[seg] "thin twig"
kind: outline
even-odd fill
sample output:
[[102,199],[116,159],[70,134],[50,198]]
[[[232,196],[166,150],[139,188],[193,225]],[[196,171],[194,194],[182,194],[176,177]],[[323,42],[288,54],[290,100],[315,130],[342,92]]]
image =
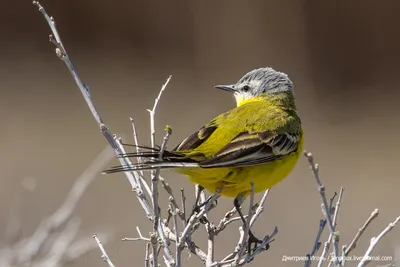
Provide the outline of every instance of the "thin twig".
[[[162,241],[163,245],[164,252],[168,262],[174,265],[175,261],[173,258],[172,253],[168,246],[168,243],[165,237],[163,227],[164,229],[164,225],[159,223],[160,221],[160,209],[158,201],[158,184],[159,180],[160,168],[151,171],[151,180],[152,182],[151,186],[153,209],[153,215],[154,213],[153,222],[153,227],[154,233],[158,233],[158,234]],[[155,115],[156,109],[162,94],[166,88],[171,78],[171,75],[167,80],[161,88],[158,95],[155,100],[153,108],[150,110],[148,110],[150,114],[150,130],[151,148],[154,149],[156,145],[155,142]],[[159,154],[158,160],[162,161],[164,151],[166,147],[167,142],[172,130],[171,127],[166,127],[166,134],[163,140]],[[157,267],[157,255],[153,253],[153,265]]]
[[399,221],[400,220],[400,216],[399,216],[384,229],[378,236],[374,237],[371,238],[370,243],[370,244],[362,259],[357,266],[358,267],[362,267],[367,265],[371,260],[371,253],[375,247],[384,236],[390,231],[394,228]]
[[150,234],[150,242],[152,250],[152,258],[153,262],[152,265],[154,266],[158,266],[158,239],[157,234],[158,233],[154,232]]
[[150,124],[151,146],[153,148],[155,148],[155,112],[159,102],[162,94],[165,90],[172,77],[173,76],[169,76],[159,92],[159,93],[155,100],[154,105],[152,109],[147,111],[150,113]]
[[175,209],[181,220],[184,220],[183,216],[182,218],[182,213],[181,213],[178,205],[174,196],[173,191],[169,184],[166,182],[164,178],[160,176],[159,179],[162,185],[162,186],[165,190],[170,196],[169,199],[171,203],[173,208]]
[[121,242],[122,241],[137,241],[141,240],[145,241],[150,242],[150,238],[147,238],[143,236],[138,226],[136,226],[136,230],[138,234],[138,237],[133,238],[127,237],[122,238]]
[[[319,229],[316,238],[314,242],[314,245],[312,250],[311,253],[310,253],[306,255],[307,259],[305,262],[304,267],[310,267],[312,262],[311,263],[311,259],[316,253],[319,249],[321,244],[320,239],[326,224],[326,220],[321,219],[319,223]],[[322,255],[321,258],[322,260]]]
[[[214,233],[216,235],[225,229],[228,224],[231,223],[237,220],[232,220],[232,218],[237,212],[236,208],[233,208],[229,211],[228,211],[220,221],[217,227],[215,228]],[[237,217],[237,219],[242,219],[239,217]],[[235,217],[234,219],[236,219]]]
[[[171,78],[171,76],[169,76],[169,77],[163,86],[162,86],[160,91],[158,95],[155,100],[153,108],[150,110],[148,110],[150,115],[150,127],[151,147],[153,149],[155,149],[156,144],[155,143],[155,115],[156,109],[162,94],[166,88]],[[158,224],[159,215],[158,206],[155,205],[159,203],[154,201],[158,201],[158,176],[160,171],[160,167],[155,170],[151,170],[152,187],[153,207],[155,216],[153,221],[154,225]],[[158,160],[162,160],[164,149],[165,151],[166,141],[167,141],[170,134],[171,129],[170,127],[165,131],[167,132],[163,142],[165,142],[164,147],[165,148],[160,150],[160,151]]]
[[178,249],[179,239],[178,218],[177,214],[178,212],[176,206],[175,208],[173,203],[173,198],[171,195],[169,199],[170,201],[169,208],[170,208],[172,215],[175,235],[176,237],[175,250],[176,248],[175,253],[176,267],[182,267],[181,257],[178,257],[178,253],[179,247]]
[[187,247],[191,253],[195,255],[204,263],[206,262],[207,254],[202,250],[188,237],[186,241]]
[[[140,150],[137,133],[136,128],[136,126],[132,117],[130,117],[131,125],[132,125],[133,137],[136,150],[136,152],[139,156],[140,153]],[[151,190],[150,188],[144,179],[144,173],[141,169],[139,172],[140,181],[139,186],[141,185],[145,187],[146,190],[148,195],[151,196]],[[141,157],[137,157],[137,162],[140,163],[142,162],[142,158]]]
[[[134,140],[135,148],[137,154],[140,155],[140,148],[137,133],[136,126],[134,121],[132,117],[128,118],[130,119],[132,127],[132,135]],[[138,164],[139,163],[141,163],[141,157],[137,157]],[[144,173],[141,169],[140,173],[143,177],[144,175]]]
[[[215,259],[215,227],[213,223],[209,221],[205,214],[206,221],[205,226],[205,227],[207,234],[207,256],[206,261],[205,263],[206,267],[210,266],[214,263]],[[204,190],[202,190],[200,195],[201,203],[204,203],[205,200],[206,202]],[[195,189],[199,190],[198,185]],[[214,203],[210,204],[213,205],[213,204]],[[210,208],[211,210],[211,205]]]
[[[132,186],[132,190],[135,194],[140,204],[145,212],[147,218],[151,221],[154,216],[154,212],[146,196],[139,186],[140,182],[140,174],[136,171],[129,172],[128,171],[124,172],[127,177],[135,177],[131,179],[135,182]],[[113,141],[114,139],[115,144],[118,148],[119,152],[120,150],[122,155],[126,154],[125,150],[119,138],[117,138],[114,134],[112,137]],[[122,166],[131,166],[132,164],[127,157],[118,157]],[[128,160],[125,162],[121,163],[122,158]],[[134,176],[131,175],[133,174]]]
[[[312,262],[311,263],[311,258],[315,255],[320,248],[321,244],[320,238],[325,228],[327,221],[326,219],[321,219],[319,223],[319,229],[315,239],[313,248],[311,252],[312,253],[310,253],[306,255],[307,259],[305,262],[304,267],[310,267]],[[330,199],[330,204],[329,210],[331,215],[334,209],[333,202],[337,195],[336,191],[333,196]],[[325,257],[321,256],[318,264],[322,264],[323,261],[325,261]],[[329,247],[329,243],[325,242],[325,245]]]
[[149,259],[150,251],[149,253],[150,249],[150,243],[148,242],[146,243],[145,252],[145,267],[150,267],[150,257]]
[[96,234],[93,234],[93,237],[97,243],[99,248],[102,253],[102,255],[101,256],[104,261],[111,267],[115,267],[115,266],[112,262],[108,255],[107,255],[106,251],[103,246],[101,241],[97,236]]
[[271,189],[267,189],[264,193],[256,210],[253,217],[251,219],[250,224],[250,228],[251,228],[257,219],[264,210],[264,206],[267,198]]
[[[189,240],[189,235],[186,242],[186,244],[184,244],[184,247],[189,249],[190,252],[198,257],[201,261],[205,263],[206,261],[206,253],[199,248],[193,241]],[[123,241],[148,241],[146,242],[150,244],[150,238],[144,237],[141,232],[138,226],[136,229],[138,233],[138,237],[132,238],[130,237],[126,237],[121,240]],[[173,241],[171,242],[176,242],[177,239],[175,234],[171,232],[170,228],[165,228],[165,234],[169,240]]]
[[[159,234],[158,235],[161,239],[165,257],[170,265],[175,265],[175,260],[171,251],[168,244],[164,231],[164,225],[160,223],[160,208],[158,202],[158,184],[159,180],[160,168],[157,168],[152,176],[152,188],[153,208],[154,212],[153,227],[154,231]],[[172,128],[168,126],[166,128],[166,133],[163,139],[163,141],[160,149],[158,161],[162,161],[164,152],[166,148],[166,145],[170,136],[172,132]],[[156,104],[153,109],[153,111],[155,110]],[[168,82],[162,87],[164,88]],[[156,257],[158,255],[152,254]],[[153,264],[156,266],[158,264]],[[152,260],[156,260],[155,258]]]
[[310,167],[312,173],[318,185],[318,188],[322,202],[323,213],[327,221],[328,226],[331,234],[332,234],[334,239],[333,245],[333,250],[334,258],[333,258],[335,265],[339,265],[339,255],[338,238],[339,238],[338,234],[335,230],[334,224],[333,224],[325,192],[325,187],[321,182],[320,178],[319,177],[319,165],[316,163],[314,163],[314,159],[311,153],[304,151],[304,155],[308,160]]
[[240,259],[243,255],[246,247],[247,241],[248,243],[248,238],[250,230],[250,221],[253,214],[254,196],[254,183],[250,183],[251,185],[250,202],[249,206],[248,217],[246,218],[246,222],[243,226],[244,234],[242,241],[241,245],[240,243],[240,248],[235,258],[234,264],[237,265]]
[[341,256],[342,254],[341,261],[341,267],[345,267],[346,263],[346,256],[343,255],[345,255],[346,247],[347,249],[346,245],[343,245],[342,248],[342,252]]
[[[244,236],[245,230],[244,232],[243,227],[239,227],[239,239],[236,246],[235,247],[234,251],[225,257],[224,257],[222,261],[218,262],[222,264],[219,266],[227,266],[224,264],[233,264],[244,240]],[[278,233],[278,229],[276,226],[271,236],[266,236],[261,244],[257,247],[256,251],[260,251],[264,251],[267,245],[273,241],[272,237],[276,235]],[[258,216],[262,213],[264,209],[263,208],[265,202],[270,191],[271,190],[266,190],[259,204],[253,217],[254,219],[254,217],[258,218]],[[248,260],[250,260],[254,258],[255,257],[249,257]],[[254,223],[255,219],[250,224]]]
[[[333,235],[332,232],[329,235],[327,242],[325,244],[323,253],[322,254],[321,259],[325,258],[327,253],[329,250],[329,245],[332,241],[333,238],[334,245],[337,244],[338,247],[339,239],[337,234]],[[339,210],[341,202],[344,189],[343,185],[340,189],[339,196],[336,204],[332,222],[334,226],[336,233],[336,223]],[[331,264],[335,261],[330,261],[328,265],[328,267],[332,265]],[[339,259],[335,262],[340,262],[340,259]],[[325,250],[325,247],[326,248],[328,249]]]
[[181,257],[181,254],[184,247],[185,242],[186,242],[192,228],[197,221],[204,216],[204,214],[208,212],[212,204],[220,195],[222,188],[218,188],[214,194],[211,197],[207,203],[203,206],[198,214],[191,216],[191,217],[188,222],[181,235],[181,237],[178,244],[178,252],[177,257]]
[[[151,148],[154,149],[156,145],[155,138],[155,114],[157,106],[160,100],[162,94],[166,88],[172,76],[169,76],[159,92],[159,93],[155,100],[154,105],[152,109],[148,111],[150,115],[150,130]],[[151,171],[152,186],[153,204],[153,208],[155,204],[154,201],[154,197],[158,197],[158,190],[157,188],[158,178],[156,174],[158,169],[158,174],[159,172],[159,168]],[[156,221],[158,212],[158,210],[155,215],[155,220],[153,221]],[[162,160],[162,154],[163,154],[160,150],[160,156]],[[157,223],[157,222],[153,222],[153,223]]]
[[368,219],[366,221],[361,228],[359,228],[356,234],[350,243],[346,248],[344,256],[348,256],[351,251],[356,248],[356,245],[359,239],[363,234],[366,229],[373,220],[378,217],[379,213],[379,209],[375,209],[370,215]]
[[[66,262],[67,263],[71,263],[75,261],[76,259],[80,258],[89,252],[95,249],[99,249],[97,243],[94,243],[92,237],[86,237],[70,245],[65,252],[63,257],[61,260]],[[111,234],[109,234],[102,233],[97,235],[101,237],[101,239],[103,244],[107,242],[110,238]],[[50,266],[56,266],[56,264],[52,265]]]

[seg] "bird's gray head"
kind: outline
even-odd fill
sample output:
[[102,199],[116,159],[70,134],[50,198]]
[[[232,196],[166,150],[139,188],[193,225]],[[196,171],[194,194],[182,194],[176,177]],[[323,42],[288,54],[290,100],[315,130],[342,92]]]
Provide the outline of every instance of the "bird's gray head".
[[285,73],[279,72],[269,67],[254,69],[243,76],[236,84],[228,85],[219,85],[215,86],[216,88],[232,92],[234,95],[238,104],[243,101],[248,99],[257,97],[261,96],[265,94],[274,94],[288,92],[293,92],[293,83]]

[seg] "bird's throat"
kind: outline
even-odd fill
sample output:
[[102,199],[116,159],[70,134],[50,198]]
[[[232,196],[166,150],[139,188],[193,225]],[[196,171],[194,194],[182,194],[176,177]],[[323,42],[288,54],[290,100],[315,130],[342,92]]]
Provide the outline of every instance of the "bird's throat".
[[237,106],[238,107],[251,102],[259,102],[259,101],[268,103],[268,105],[278,106],[285,109],[293,109],[295,106],[294,98],[293,94],[277,94],[265,95],[257,97],[247,97],[242,95],[237,94],[239,95],[234,94],[236,100]]
[[237,107],[241,106],[247,103],[252,102],[262,101],[266,98],[262,97],[246,97],[242,95],[236,94],[234,95],[237,105]]

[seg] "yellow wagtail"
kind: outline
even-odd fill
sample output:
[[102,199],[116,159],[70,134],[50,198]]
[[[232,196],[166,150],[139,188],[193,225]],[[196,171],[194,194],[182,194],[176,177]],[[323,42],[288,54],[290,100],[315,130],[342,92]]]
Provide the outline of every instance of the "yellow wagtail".
[[[151,160],[129,166],[117,167],[104,172],[108,173],[135,170],[146,170],[158,168],[169,168],[188,176],[190,180],[211,192],[215,192],[218,188],[222,188],[221,195],[235,198],[234,205],[245,223],[240,207],[245,197],[250,194],[252,181],[256,193],[270,188],[283,179],[291,172],[297,162],[302,150],[303,142],[303,133],[299,116],[296,108],[292,82],[285,73],[267,67],[253,70],[244,75],[235,85],[218,85],[214,87],[233,93],[237,103],[237,107],[221,114],[212,120],[196,132],[189,136],[173,149],[164,151],[162,160],[158,160],[159,156],[159,149],[137,154],[130,154],[130,156],[152,158]],[[249,243],[259,241],[249,231]]]

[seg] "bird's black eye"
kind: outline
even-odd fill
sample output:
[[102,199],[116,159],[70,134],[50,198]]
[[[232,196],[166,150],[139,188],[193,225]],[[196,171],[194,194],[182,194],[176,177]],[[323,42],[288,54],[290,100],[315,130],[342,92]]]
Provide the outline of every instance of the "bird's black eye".
[[251,88],[247,85],[245,85],[242,90],[245,92],[249,91],[250,89]]

